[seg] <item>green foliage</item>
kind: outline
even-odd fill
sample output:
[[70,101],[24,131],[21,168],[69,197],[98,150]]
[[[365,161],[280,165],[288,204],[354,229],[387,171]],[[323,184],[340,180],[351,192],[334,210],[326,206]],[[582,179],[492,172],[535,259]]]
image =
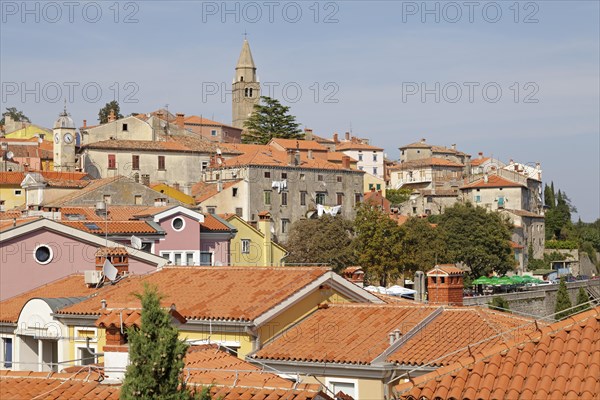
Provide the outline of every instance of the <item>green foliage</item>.
[[278,100],[265,96],[261,96],[261,100],[265,105],[256,104],[250,117],[245,121],[244,126],[247,132],[242,136],[242,143],[259,144],[266,144],[273,138],[296,139],[302,139],[304,135],[299,128],[299,124],[296,122],[295,117],[289,114],[289,107],[281,105]]
[[556,204],[555,196],[554,193],[553,189],[553,185],[552,183],[552,187],[546,184],[544,190],[544,204],[550,209],[554,208]]
[[25,116],[23,112],[16,109],[16,107],[10,107],[5,109],[8,110],[2,114],[2,118],[3,117],[0,121],[0,125],[5,125],[5,119],[6,115],[11,117],[13,121],[15,121],[20,122],[18,121],[27,122],[31,122],[29,118]]
[[399,276],[402,232],[397,223],[386,214],[377,208],[364,203],[357,208],[357,214],[354,224],[356,235],[357,233],[355,250],[358,258],[359,265],[365,270],[365,279],[372,281],[377,280],[381,286],[386,286],[388,281]]
[[545,248],[548,249],[565,249],[572,250],[576,249],[580,246],[579,245],[576,241],[570,240],[548,240],[545,244]]
[[161,298],[156,287],[145,285],[143,294],[135,294],[141,301],[142,306],[141,319],[141,329],[128,329],[128,335],[130,363],[127,369],[120,396],[122,400],[155,399],[167,399],[171,400],[190,399],[190,395],[181,379],[181,373],[184,366],[184,358],[187,348],[185,342],[178,339],[178,330],[171,324],[171,317],[168,312],[161,308],[160,303]]
[[405,202],[409,199],[411,192],[412,194],[412,189],[400,188],[402,189],[387,189],[385,197],[394,205],[398,205]]
[[515,262],[510,245],[511,231],[512,225],[497,212],[488,212],[482,207],[473,207],[469,202],[465,205],[458,203],[453,206],[446,208],[445,213],[441,215],[437,228],[440,241],[443,245],[444,251],[441,261],[454,263],[462,262],[471,268],[471,276],[476,277],[489,274],[493,271],[501,275],[514,268]]
[[107,123],[111,110],[113,111],[116,118],[117,119],[123,118],[123,116],[120,112],[120,106],[117,100],[113,100],[105,105],[104,107],[100,109],[98,115],[98,119],[101,124]]
[[570,200],[567,195],[559,190],[556,196],[556,206],[549,208],[545,214],[545,220],[546,240],[556,239],[560,240],[564,240],[568,238],[572,229],[571,214],[572,212],[576,212],[576,208],[572,205]]
[[555,312],[556,313],[555,318],[558,321],[563,319],[567,317],[573,313],[573,311],[569,310],[572,306],[571,300],[568,295],[565,279],[561,278],[558,291],[557,292]]
[[573,311],[574,314],[590,309],[591,307],[589,303],[590,300],[588,295],[586,291],[585,291],[583,287],[580,287],[577,296],[577,300],[576,307]]
[[326,263],[333,267],[337,272],[348,266],[355,265],[356,259],[353,249],[353,241],[354,233],[353,222],[345,219],[340,216],[333,217],[329,215],[324,215],[318,219],[299,220],[292,225],[287,242],[285,246],[289,253],[285,263],[303,263],[307,264]]
[[436,263],[437,253],[441,251],[442,245],[438,239],[436,231],[426,219],[418,218],[412,218],[407,220],[400,228],[402,235],[400,259],[400,265],[403,271],[411,272],[420,271],[426,272],[432,268]]
[[510,313],[510,309],[508,301],[502,297],[496,296],[488,303],[491,309]]

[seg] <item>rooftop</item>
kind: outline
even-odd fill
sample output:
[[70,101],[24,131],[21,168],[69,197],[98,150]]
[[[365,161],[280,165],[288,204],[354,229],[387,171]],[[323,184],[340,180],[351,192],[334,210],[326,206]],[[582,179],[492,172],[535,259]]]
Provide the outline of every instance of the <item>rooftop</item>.
[[465,166],[463,165],[446,159],[434,157],[427,158],[409,161],[403,162],[396,166],[388,168],[392,171],[399,170],[407,170],[426,167],[435,166],[447,167],[462,168]]
[[461,189],[484,188],[490,188],[513,187],[524,187],[524,185],[507,179],[496,175],[489,175],[473,182],[465,185],[461,187]]

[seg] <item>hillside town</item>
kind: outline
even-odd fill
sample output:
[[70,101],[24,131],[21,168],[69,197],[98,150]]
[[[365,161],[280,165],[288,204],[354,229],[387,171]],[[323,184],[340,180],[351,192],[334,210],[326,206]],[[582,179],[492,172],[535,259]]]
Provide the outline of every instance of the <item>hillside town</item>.
[[[211,109],[189,115],[163,107],[122,116],[118,102],[107,103],[98,115],[72,115],[69,104],[55,105],[56,121],[32,121],[13,107],[3,114],[0,142],[0,393],[1,399],[127,399],[144,380],[136,367],[151,359],[154,394],[144,398],[348,400],[371,399],[594,399],[600,394],[600,225],[571,222],[572,205],[566,194],[544,178],[542,162],[498,158],[491,147],[470,155],[461,143],[435,143],[424,137],[401,134],[393,155],[376,142],[377,133],[324,132],[294,123],[293,110],[264,95],[249,41],[244,38],[237,63],[227,72],[233,74],[230,122],[207,119]],[[261,113],[286,122],[280,131],[259,131]],[[160,383],[172,382],[191,397],[159,397]],[[161,356],[140,356],[141,349],[152,352],[151,336]],[[162,347],[168,332],[176,345]],[[544,159],[532,149],[531,158]]]

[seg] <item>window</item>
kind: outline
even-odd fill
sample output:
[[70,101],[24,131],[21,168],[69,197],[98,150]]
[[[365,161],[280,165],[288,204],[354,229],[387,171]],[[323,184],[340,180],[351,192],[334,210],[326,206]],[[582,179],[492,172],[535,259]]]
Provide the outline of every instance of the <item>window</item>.
[[287,219],[282,219],[281,222],[281,232],[283,233],[287,233],[289,228],[289,222],[291,222]]
[[132,169],[135,170],[139,170],[140,160],[140,156],[138,155],[132,155]]
[[208,167],[208,161],[202,161],[201,164],[201,171],[205,171]]
[[211,136],[217,136],[217,130],[211,130]]
[[235,210],[235,214],[240,217],[243,217],[243,208],[236,208]]
[[165,156],[159,155],[158,158],[158,169],[161,170],[165,170]]
[[324,205],[325,203],[326,197],[326,193],[320,192],[321,193],[316,193],[316,204]]
[[134,195],[134,204],[137,205],[143,205],[143,200],[141,195]]
[[52,259],[53,255],[52,249],[47,245],[41,245],[37,246],[34,252],[34,257],[36,261],[37,262],[42,265],[48,264]]
[[305,174],[301,173],[299,176],[299,180],[301,181],[305,181]]
[[250,253],[250,239],[242,239],[241,242],[241,251],[243,254],[247,254]]
[[501,197],[498,197],[498,208],[504,208],[505,202],[505,198],[503,196],[499,196]]
[[287,173],[281,173],[281,178],[282,180],[287,179]]
[[353,398],[357,398],[356,382],[351,380],[342,379],[338,379],[334,380],[327,380],[327,385],[329,389],[333,393],[338,394],[336,393],[342,392],[349,396]]
[[360,193],[355,193],[355,197],[354,195],[355,201],[355,205],[359,204],[362,200],[362,194]]
[[324,179],[323,175],[319,174],[317,176],[317,180],[319,181],[323,181]]
[[364,167],[362,166],[360,166],[358,167],[360,171],[363,171],[364,169]]
[[428,196],[427,199],[427,203],[431,203],[433,202],[433,198],[430,196]]
[[271,203],[271,191],[267,190],[265,191],[264,192],[264,204],[266,205],[270,205]]
[[232,188],[232,197],[237,197],[238,192],[238,188]]
[[212,253],[210,252],[200,252],[200,265],[203,266],[212,266]]
[[172,227],[175,231],[179,231],[183,230],[185,226],[185,222],[183,218],[179,217],[177,217],[172,220]]
[[300,194],[300,204],[301,206],[305,206],[306,204],[306,200],[307,192],[305,191],[301,191]]
[[122,131],[127,132],[128,130],[128,125],[127,123],[123,123],[122,126]]
[[374,152],[373,155],[373,161],[376,162],[377,160],[377,153]]
[[480,195],[476,195],[475,197],[475,201],[476,203],[480,203],[481,201],[481,197]]
[[381,184],[376,184],[376,189],[377,191],[381,190]]
[[336,196],[336,205],[342,205],[343,203],[344,194],[342,193],[337,193]]
[[341,183],[342,181],[343,183],[343,177],[341,176],[337,176],[336,178],[337,182]]
[[95,357],[87,348],[83,347],[78,347],[78,352],[79,364],[83,366],[93,364],[96,362]]
[[111,204],[112,201],[111,196],[112,195],[103,195],[103,201],[107,204]]
[[12,338],[5,338],[4,337],[3,342],[4,367],[7,368],[12,368],[12,355],[13,353]]
[[216,207],[212,206],[208,206],[207,208],[207,212],[212,215],[216,214]]
[[22,195],[22,190],[18,189],[20,190],[15,190],[14,192],[15,196],[19,196]]
[[364,154],[360,153],[358,155],[358,160],[359,162],[363,161],[363,155]]
[[141,250],[147,252],[152,252],[152,242],[142,242],[142,245]]
[[265,171],[264,173],[264,177],[266,178],[270,178],[271,176],[271,175],[270,171]]
[[174,253],[174,264],[177,265],[182,265],[182,254],[180,253]]
[[115,169],[116,167],[116,155],[114,154],[108,154],[108,169]]
[[189,265],[194,265],[194,254],[192,253],[186,253],[186,265],[191,266]]
[[282,192],[281,195],[281,205],[283,206],[287,206],[288,202],[288,193],[286,192]]
[[373,167],[373,174],[376,175],[377,175],[378,171],[378,168],[377,167]]

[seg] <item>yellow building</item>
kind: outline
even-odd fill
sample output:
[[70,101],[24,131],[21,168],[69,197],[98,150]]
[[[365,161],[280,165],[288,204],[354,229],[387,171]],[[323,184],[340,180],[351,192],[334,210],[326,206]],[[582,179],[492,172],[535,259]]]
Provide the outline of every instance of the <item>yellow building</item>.
[[230,247],[230,262],[232,266],[282,266],[282,260],[288,253],[284,247],[271,240],[271,222],[269,213],[259,213],[258,230],[235,214],[224,214],[220,216],[237,229],[237,235],[231,240]]
[[21,172],[0,172],[0,211],[8,211],[25,204],[25,190],[20,185],[24,178],[24,174]]
[[48,129],[34,124],[31,124],[24,127],[5,134],[4,137],[12,139],[29,139],[33,138],[37,136],[43,138],[43,140],[52,142],[53,138],[52,131]]
[[163,183],[159,183],[151,186],[152,189],[158,192],[166,195],[171,198],[175,199],[184,204],[195,206],[195,201],[193,197],[184,193],[178,189],[175,188]]
[[381,190],[383,197],[385,197],[386,189],[385,180],[376,176],[366,173],[364,176],[364,192],[366,193],[371,191],[371,189],[375,189],[377,191]]

